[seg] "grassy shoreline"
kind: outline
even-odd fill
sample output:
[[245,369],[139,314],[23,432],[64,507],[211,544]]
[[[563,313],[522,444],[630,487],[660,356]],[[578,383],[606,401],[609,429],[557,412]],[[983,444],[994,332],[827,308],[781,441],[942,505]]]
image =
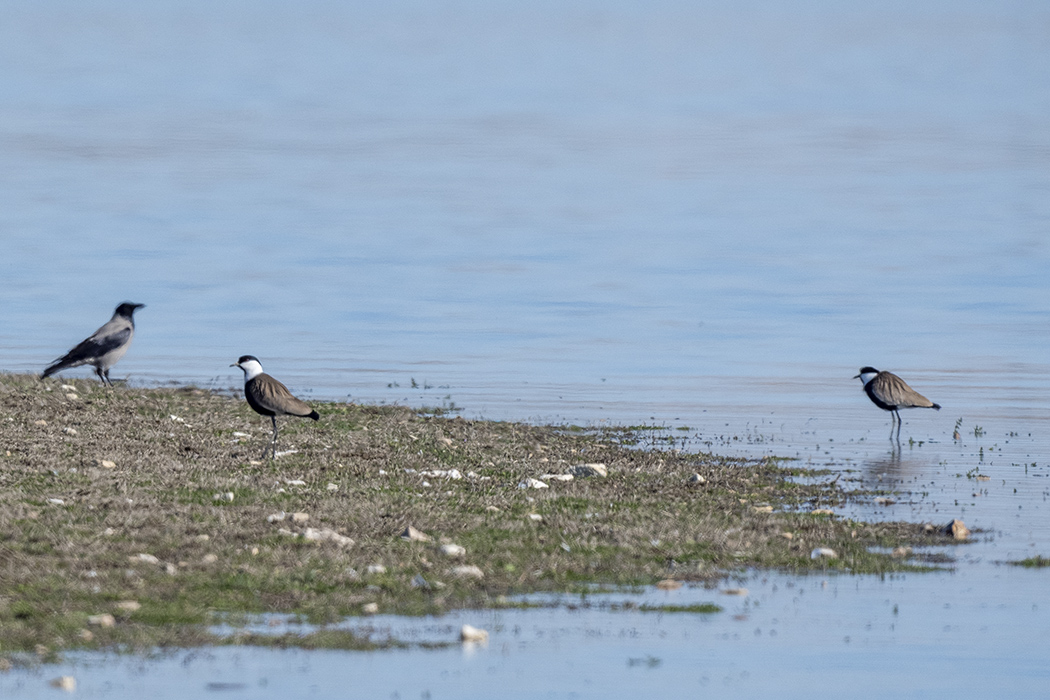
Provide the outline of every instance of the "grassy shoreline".
[[[666,581],[713,581],[741,567],[880,573],[920,568],[905,558],[879,552],[922,544],[950,544],[950,540],[916,522],[865,523],[811,512],[840,505],[849,495],[838,483],[774,459],[753,461],[630,447],[631,429],[594,431],[423,415],[406,408],[314,402],[322,421],[283,420],[279,450],[297,449],[273,462],[258,459],[271,428],[240,399],[191,387],[172,389],[104,388],[91,381],[0,374],[0,654],[80,648],[138,649],[232,642],[207,631],[218,615],[292,614],[322,625],[371,610],[403,614],[439,613],[453,608],[506,606],[507,596],[548,591],[582,591],[595,584],[630,587]],[[283,645],[371,648],[362,640],[330,632],[280,638]],[[592,462],[606,466],[608,475],[561,481],[541,477]],[[428,541],[406,541],[400,535],[409,525],[427,535]],[[817,547],[833,549],[838,558],[810,559]],[[255,635],[239,635],[235,643],[274,644]],[[542,479],[549,488],[520,488],[530,479]]]

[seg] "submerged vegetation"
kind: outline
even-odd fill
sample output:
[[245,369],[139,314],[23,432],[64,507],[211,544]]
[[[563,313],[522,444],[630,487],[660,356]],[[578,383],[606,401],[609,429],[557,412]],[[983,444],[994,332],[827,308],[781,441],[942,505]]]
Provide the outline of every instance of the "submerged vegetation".
[[[915,544],[948,543],[940,532],[916,523],[851,521],[828,513],[849,497],[836,480],[770,459],[755,461],[632,447],[628,428],[602,431],[462,419],[431,410],[314,402],[321,423],[283,420],[276,462],[257,459],[271,428],[237,396],[196,389],[103,388],[89,381],[41,381],[34,377],[0,375],[0,654],[38,649],[131,648],[222,643],[373,648],[378,643],[324,627],[309,636],[212,633],[216,620],[270,613],[291,614],[321,625],[368,613],[426,614],[462,607],[514,605],[509,596],[548,591],[584,592],[595,586],[644,586],[665,580],[709,582],[742,567],[875,573],[915,569],[923,565],[891,553]],[[690,606],[663,612],[711,612],[714,607]],[[811,556],[819,548],[836,556]]]

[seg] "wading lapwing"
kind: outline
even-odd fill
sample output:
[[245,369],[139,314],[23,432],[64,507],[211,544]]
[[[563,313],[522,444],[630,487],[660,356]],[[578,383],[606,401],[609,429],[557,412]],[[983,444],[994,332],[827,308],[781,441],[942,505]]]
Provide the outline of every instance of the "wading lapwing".
[[117,307],[111,319],[62,357],[56,360],[42,372],[43,379],[58,371],[87,364],[94,365],[96,374],[105,385],[111,385],[109,369],[125,355],[134,335],[133,313],[145,304],[125,302]]
[[[230,367],[238,367],[244,371],[246,400],[253,410],[262,415],[271,417],[273,432],[271,444],[268,449],[271,455],[271,459],[275,457],[275,449],[278,432],[276,417],[280,415],[289,415],[309,418],[316,421],[321,417],[309,405],[293,396],[284,384],[263,372],[261,364],[255,356],[246,355],[241,357]],[[266,457],[267,449],[263,450],[262,458]]]
[[862,381],[864,390],[872,402],[881,409],[891,412],[891,438],[893,434],[893,416],[896,416],[896,432],[899,440],[901,420],[898,410],[906,408],[932,408],[939,411],[941,406],[931,401],[914,390],[910,386],[897,376],[887,371],[879,371],[872,367],[868,366],[862,368],[859,374],[854,377]]

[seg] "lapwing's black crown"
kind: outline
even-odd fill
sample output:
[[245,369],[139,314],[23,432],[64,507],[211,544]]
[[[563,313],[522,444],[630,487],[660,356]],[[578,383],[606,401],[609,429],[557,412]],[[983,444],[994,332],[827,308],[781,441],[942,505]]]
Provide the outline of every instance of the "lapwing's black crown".
[[866,366],[861,368],[859,374],[862,375],[872,373],[878,373],[878,370],[870,366]]
[[241,364],[250,361],[260,362],[257,357],[250,355],[245,355],[238,358],[237,364]]

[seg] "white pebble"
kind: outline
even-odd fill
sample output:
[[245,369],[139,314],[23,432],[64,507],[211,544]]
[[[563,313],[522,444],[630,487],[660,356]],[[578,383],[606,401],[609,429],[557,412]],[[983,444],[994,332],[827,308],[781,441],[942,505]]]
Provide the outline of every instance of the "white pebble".
[[482,643],[487,642],[489,636],[487,631],[473,627],[469,625],[463,625],[460,632],[460,638],[462,642],[469,642]]
[[831,559],[838,558],[837,553],[832,549],[823,547],[813,548],[809,557],[813,560],[819,559],[823,557]]
[[441,553],[445,556],[454,558],[466,556],[466,548],[456,544],[445,544],[440,547]]
[[537,479],[529,478],[522,482],[518,486],[519,489],[542,489],[549,488],[548,484]]

